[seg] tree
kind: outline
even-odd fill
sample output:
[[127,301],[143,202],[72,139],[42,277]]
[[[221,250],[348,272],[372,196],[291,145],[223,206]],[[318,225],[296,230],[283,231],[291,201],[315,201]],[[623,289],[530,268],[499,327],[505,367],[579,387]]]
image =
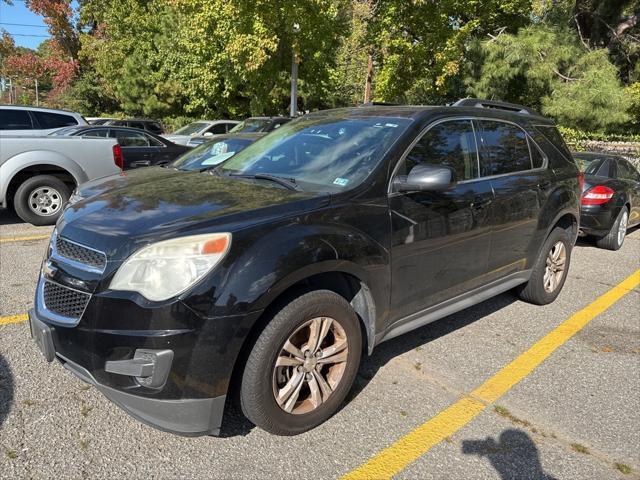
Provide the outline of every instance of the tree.
[[480,65],[468,78],[468,91],[473,96],[499,99],[521,103],[540,109],[544,113],[552,116],[565,125],[587,130],[600,130],[617,126],[629,120],[629,116],[625,113],[629,104],[615,66],[608,59],[608,52],[604,49],[587,50],[572,31],[567,28],[549,27],[540,23],[521,29],[516,35],[506,34],[482,42],[477,46]]

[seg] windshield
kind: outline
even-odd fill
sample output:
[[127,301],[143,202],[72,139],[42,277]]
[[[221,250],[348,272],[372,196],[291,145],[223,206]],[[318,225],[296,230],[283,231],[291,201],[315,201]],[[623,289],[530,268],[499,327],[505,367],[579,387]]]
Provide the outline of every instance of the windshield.
[[245,133],[252,132],[259,132],[270,123],[270,119],[257,119],[249,118],[236,125],[234,128],[229,131],[230,133],[245,132]]
[[210,125],[208,123],[200,122],[194,122],[187,125],[173,132],[173,134],[178,135],[191,135],[199,132]]
[[387,150],[404,131],[411,121],[407,119],[375,117],[351,118],[342,118],[333,115],[317,117],[304,117],[282,126],[259,141],[251,145],[218,168],[217,172],[221,174],[250,176],[259,175],[271,175],[293,180],[304,190],[333,191],[351,188],[361,183],[376,167]]
[[182,170],[197,170],[217,165],[226,160],[252,143],[254,139],[246,139],[228,138],[222,140],[207,142],[189,151],[175,160],[170,166]]

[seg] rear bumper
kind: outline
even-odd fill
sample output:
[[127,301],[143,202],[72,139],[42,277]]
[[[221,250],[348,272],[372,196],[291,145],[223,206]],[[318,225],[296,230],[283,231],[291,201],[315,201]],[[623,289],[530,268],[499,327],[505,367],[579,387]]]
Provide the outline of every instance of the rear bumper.
[[594,206],[591,208],[583,207],[580,218],[580,229],[583,233],[591,235],[605,235],[609,233],[618,215],[618,209],[604,208],[600,206]]

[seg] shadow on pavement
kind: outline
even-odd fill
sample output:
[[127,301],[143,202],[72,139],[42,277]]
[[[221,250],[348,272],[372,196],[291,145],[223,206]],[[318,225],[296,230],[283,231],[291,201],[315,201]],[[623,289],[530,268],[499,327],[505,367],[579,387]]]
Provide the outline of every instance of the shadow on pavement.
[[546,474],[543,470],[540,460],[538,450],[534,442],[526,432],[518,429],[507,429],[501,433],[497,441],[491,437],[481,440],[463,440],[462,445],[462,453],[469,455],[474,455],[487,458],[499,474],[502,480],[518,480],[522,479],[541,480],[555,480],[555,477]]
[[0,210],[0,226],[7,225],[23,224],[28,225],[21,219],[17,216],[13,210],[9,209]]
[[8,416],[11,409],[14,397],[14,382],[13,375],[9,366],[9,365],[0,353],[0,426],[2,425]]

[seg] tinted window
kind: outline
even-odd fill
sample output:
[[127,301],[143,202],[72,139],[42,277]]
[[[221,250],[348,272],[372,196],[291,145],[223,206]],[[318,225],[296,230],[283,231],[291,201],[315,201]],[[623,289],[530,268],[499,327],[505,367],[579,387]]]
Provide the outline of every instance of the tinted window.
[[123,147],[145,147],[149,146],[147,138],[143,133],[125,130],[113,129],[110,133],[110,137],[116,138],[119,144]]
[[24,110],[0,109],[0,130],[29,130],[33,128],[32,126],[31,119],[28,112]]
[[558,129],[554,126],[537,126],[536,128],[568,159],[572,158],[571,154]]
[[47,112],[33,111],[32,113],[36,118],[39,124],[41,129],[47,129],[64,127],[77,125],[78,123],[75,118],[69,115],[60,114]]
[[84,137],[93,137],[106,138],[108,135],[108,130],[106,129],[99,129],[95,130],[91,130],[80,134]]
[[216,124],[209,128],[207,131],[213,134],[221,134],[226,133],[227,127],[226,129],[226,124]]
[[159,123],[155,122],[149,122],[147,125],[146,130],[156,134],[160,134],[163,133],[163,129],[161,125]]
[[507,123],[492,121],[480,121],[480,135],[482,147],[480,153],[481,176],[485,176],[507,174],[531,169],[532,165],[526,135],[519,127]]
[[163,147],[164,145],[161,141],[155,138],[150,135],[145,135],[150,146],[159,147]]
[[635,168],[625,160],[620,159],[617,163],[618,178],[637,181],[639,175]]
[[127,126],[134,128],[143,129],[144,131],[145,127],[144,123],[140,122],[127,122]]
[[448,166],[454,171],[456,181],[470,180],[478,177],[478,158],[475,138],[471,121],[465,120],[461,121],[449,121],[436,125],[427,132],[412,149],[406,158],[405,165],[405,174],[409,173],[413,167],[419,164],[430,164]]
[[579,169],[587,175],[592,175],[610,177],[611,173],[610,163],[606,157],[601,157],[594,155],[575,155],[574,157]]
[[532,164],[533,168],[539,168],[543,167],[545,159],[539,147],[529,138],[529,144],[531,155]]

